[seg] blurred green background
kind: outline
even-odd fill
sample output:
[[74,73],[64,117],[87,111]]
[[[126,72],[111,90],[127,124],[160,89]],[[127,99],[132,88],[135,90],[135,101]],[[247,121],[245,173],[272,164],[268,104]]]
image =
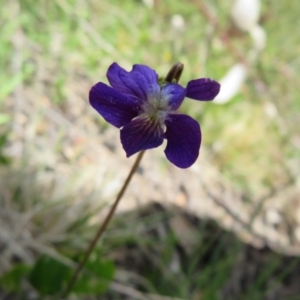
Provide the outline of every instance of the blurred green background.
[[[93,188],[85,180],[88,166],[93,165],[92,154],[82,155],[85,138],[101,134],[110,140],[108,126],[89,108],[88,95],[90,87],[98,81],[106,81],[106,70],[112,62],[117,62],[129,71],[134,63],[146,64],[154,69],[163,77],[175,62],[180,61],[185,67],[181,80],[183,87],[190,79],[205,77],[221,80],[234,65],[241,63],[247,66],[247,76],[237,92],[224,104],[185,102],[181,109],[200,121],[203,134],[203,146],[210,162],[230,184],[232,188],[242,193],[250,207],[253,198],[258,199],[286,188],[289,193],[280,196],[280,205],[284,226],[293,232],[289,237],[296,245],[300,244],[299,176],[300,154],[299,118],[300,36],[297,30],[300,8],[300,3],[295,0],[285,1],[262,1],[259,22],[266,35],[266,46],[260,51],[256,51],[251,36],[237,27],[231,17],[233,1],[201,0],[188,1],[166,0],[147,1],[63,0],[48,1],[14,0],[10,1],[0,0],[0,184],[1,222],[9,237],[26,227],[24,235],[41,237],[35,246],[26,244],[26,238],[5,251],[8,241],[0,235],[4,258],[0,265],[0,275],[11,270],[16,263],[24,263],[11,275],[13,288],[7,289],[26,298],[28,287],[22,283],[23,274],[36,289],[39,284],[32,278],[50,262],[42,259],[30,274],[26,266],[32,266],[42,253],[71,267],[71,259],[76,261],[93,232],[95,213],[104,203],[93,204]],[[150,289],[151,293],[190,299],[219,299],[216,290],[227,279],[222,260],[219,265],[225,273],[213,284],[214,276],[207,271],[199,285],[200,294],[192,293],[187,278],[183,288],[176,288],[176,278],[168,278],[164,275],[150,274],[146,280],[158,288]],[[106,254],[114,247],[121,247],[131,242],[138,243],[143,239],[129,235],[126,239],[113,240],[103,247]],[[108,269],[102,276],[110,281],[115,268],[105,259],[98,263],[99,270]],[[97,290],[92,283],[82,285],[100,294],[108,288],[105,284]],[[243,299],[264,299],[256,295],[250,291]],[[235,252],[229,253],[229,266],[233,265]],[[56,189],[56,182],[63,182],[64,188]],[[75,201],[82,198],[91,199],[82,204]],[[42,296],[53,291],[41,288]],[[168,249],[172,252],[174,248],[170,237]],[[159,285],[155,276],[165,277]],[[102,182],[109,190],[109,179]],[[73,205],[77,206],[73,212],[66,212]],[[258,210],[264,203],[257,202]]]

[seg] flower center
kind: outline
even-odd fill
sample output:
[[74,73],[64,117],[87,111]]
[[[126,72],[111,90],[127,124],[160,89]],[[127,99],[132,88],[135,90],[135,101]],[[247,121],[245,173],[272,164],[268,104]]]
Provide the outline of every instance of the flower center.
[[163,125],[166,118],[170,110],[169,103],[169,99],[167,99],[159,90],[159,92],[148,96],[147,102],[144,103],[143,108],[143,113],[148,117],[150,121],[155,122],[157,122]]

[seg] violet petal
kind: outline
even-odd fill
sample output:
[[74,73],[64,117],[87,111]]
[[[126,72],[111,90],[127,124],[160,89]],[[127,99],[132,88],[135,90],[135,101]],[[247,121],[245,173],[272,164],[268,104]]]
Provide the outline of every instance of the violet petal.
[[169,105],[172,110],[177,110],[180,106],[184,99],[186,94],[186,89],[179,85],[180,84],[168,84],[162,88],[161,94],[164,99],[169,99]]
[[206,101],[213,100],[220,90],[220,84],[217,82],[211,79],[207,78],[200,78],[202,79],[198,79],[189,81],[186,89],[187,91],[185,96],[192,99]]
[[120,93],[112,88],[103,83],[99,82],[92,87],[89,94],[89,100],[91,105],[106,121],[115,126],[119,128],[130,122],[134,118],[138,115],[138,113],[141,109],[142,102],[137,98],[129,95],[125,95]]
[[181,114],[170,114],[165,123],[167,128],[165,133],[165,137],[168,142],[165,151],[166,156],[170,162],[180,168],[187,168],[191,166],[196,160],[198,158],[201,141],[201,133],[200,126],[197,121],[189,116]]
[[163,142],[163,129],[159,123],[155,122],[150,122],[148,118],[144,117],[137,117],[129,123],[122,128],[120,134],[121,138],[121,142],[126,153],[127,157],[129,157],[134,154],[140,151],[140,150],[144,150],[159,147]]
[[146,101],[149,94],[155,94],[159,91],[158,78],[157,73],[146,65],[133,65],[133,69],[129,72],[120,67],[117,63],[113,63],[109,68],[107,72],[107,77],[111,86],[120,92],[123,93],[135,96],[144,101]]

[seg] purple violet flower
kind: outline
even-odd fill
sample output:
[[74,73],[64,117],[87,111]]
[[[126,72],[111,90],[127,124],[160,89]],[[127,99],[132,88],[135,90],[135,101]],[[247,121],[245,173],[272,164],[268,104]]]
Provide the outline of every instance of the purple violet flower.
[[112,63],[107,72],[107,77],[111,87],[101,82],[94,85],[90,91],[89,98],[91,106],[108,122],[116,127],[121,128],[120,132],[121,142],[128,158],[139,151],[159,147],[167,138],[167,145],[165,150],[165,154],[169,161],[180,168],[188,168],[195,162],[198,156],[201,142],[201,133],[200,126],[197,121],[187,115],[181,114],[176,112],[186,97],[196,100],[206,101],[213,100],[220,90],[220,84],[215,81],[208,78],[197,79],[189,81],[186,88],[176,83],[164,82],[159,82],[157,73],[146,65],[134,65],[132,71],[127,72],[116,63]]

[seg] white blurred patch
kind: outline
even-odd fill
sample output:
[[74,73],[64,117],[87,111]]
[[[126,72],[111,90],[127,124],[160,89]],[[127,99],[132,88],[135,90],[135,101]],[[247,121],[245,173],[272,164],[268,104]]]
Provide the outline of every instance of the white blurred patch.
[[144,5],[150,8],[153,8],[154,4],[154,0],[143,0]]
[[253,41],[254,47],[251,52],[251,59],[255,59],[258,53],[264,49],[266,44],[266,33],[264,29],[258,24],[260,13],[261,4],[260,0],[235,0],[234,5],[233,3],[231,14],[233,21],[238,28],[249,33]]
[[265,112],[268,117],[272,118],[276,118],[278,116],[278,112],[276,107],[273,103],[269,102],[264,102],[263,107]]
[[219,93],[214,100],[213,103],[219,104],[223,104],[229,102],[239,91],[241,87],[241,86],[245,80],[247,73],[247,69],[245,65],[240,63],[235,65],[234,65],[220,81],[219,81],[221,85],[221,88]]
[[249,33],[253,40],[254,47],[256,51],[260,51],[264,49],[266,44],[266,33],[264,29],[260,26],[258,25],[254,25],[256,26],[252,27]]
[[234,22],[236,26],[240,29],[245,31],[249,31],[254,27],[255,27],[258,22],[260,14],[260,9],[261,5],[260,0],[235,0],[235,1],[232,7],[231,15]]
[[266,221],[274,226],[279,225],[281,221],[282,223],[282,218],[280,214],[276,208],[272,207],[268,209],[267,209],[265,217],[266,217]]
[[180,15],[178,14],[176,14],[172,16],[171,23],[172,27],[177,31],[183,31],[185,27],[185,22],[184,18]]
[[[253,47],[250,48],[247,54],[248,65],[251,66],[256,61],[259,54],[265,47],[266,43],[266,32],[258,23],[260,16],[261,4],[261,0],[235,0],[232,7],[231,14],[233,21],[238,28],[249,33],[253,41]],[[220,82],[221,86],[220,92],[212,103],[223,104],[229,102],[239,91],[247,75],[247,68],[245,64],[239,63],[232,67]]]

